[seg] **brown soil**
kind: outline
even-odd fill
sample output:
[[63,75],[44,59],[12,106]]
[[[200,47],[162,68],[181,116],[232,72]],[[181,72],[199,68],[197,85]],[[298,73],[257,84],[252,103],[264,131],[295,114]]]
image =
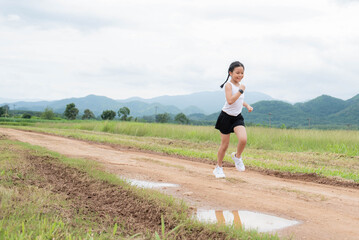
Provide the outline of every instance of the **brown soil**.
[[[38,133],[26,132],[17,130],[0,128],[0,135],[5,134],[13,139],[41,146],[71,157],[91,159],[102,163],[108,171],[125,177],[158,182],[166,182],[178,184],[180,188],[169,188],[160,190],[179,198],[183,199],[194,208],[200,208],[222,210],[246,210],[260,212],[300,221],[298,225],[278,231],[279,236],[293,237],[295,239],[357,239],[359,235],[359,189],[355,186],[348,187],[327,185],[308,181],[307,176],[301,178],[289,174],[283,178],[278,178],[275,173],[262,173],[251,170],[241,173],[237,171],[232,167],[225,167],[225,171],[227,178],[218,180],[212,175],[213,165],[179,158],[124,149],[116,149],[108,145],[92,143]],[[85,202],[90,207],[100,212],[110,208],[115,214],[122,214],[115,209],[124,207],[118,205],[114,199],[121,196],[113,195],[111,189],[103,190],[103,186],[91,189],[84,183],[78,183],[84,188],[84,192],[77,195],[78,185],[70,186],[75,198],[79,198],[81,202]],[[154,216],[142,216],[143,220],[158,229],[160,215]],[[107,202],[111,205],[99,206],[87,202],[93,200],[100,201],[100,194],[108,194]],[[66,179],[70,178],[72,174],[66,174],[62,185],[69,185]],[[67,187],[61,185],[60,190],[69,191]],[[146,215],[142,209],[138,215]],[[61,169],[55,174],[64,174]],[[96,194],[91,196],[86,193]],[[54,181],[58,181],[57,177]]]
[[[12,179],[15,185],[29,185],[47,189],[56,194],[66,195],[65,199],[69,201],[71,209],[64,209],[54,206],[46,206],[50,209],[55,207],[58,214],[67,218],[71,218],[71,214],[81,212],[81,216],[89,221],[96,221],[98,224],[98,229],[92,229],[100,234],[108,225],[111,229],[116,222],[121,230],[122,235],[132,236],[139,233],[142,233],[141,239],[152,238],[157,231],[161,236],[161,217],[163,217],[167,232],[174,228],[180,224],[173,217],[169,216],[174,210],[147,198],[129,189],[90,177],[87,173],[75,168],[60,163],[57,159],[50,156],[39,156],[29,151],[23,151],[19,152],[19,149],[8,149],[16,152],[21,155],[24,162],[20,169],[13,169],[22,175],[14,175]],[[177,239],[201,239],[205,240],[210,239],[225,239],[226,235],[222,232],[211,231],[200,226],[191,228],[190,233],[184,229],[180,228],[172,234],[168,235],[169,238],[174,237]],[[18,176],[25,176],[30,173],[38,177],[30,179]],[[5,135],[0,135],[0,140],[6,138]]]

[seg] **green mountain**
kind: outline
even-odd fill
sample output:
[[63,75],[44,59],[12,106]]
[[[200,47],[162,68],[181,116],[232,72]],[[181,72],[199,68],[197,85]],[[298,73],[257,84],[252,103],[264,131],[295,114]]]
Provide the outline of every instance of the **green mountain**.
[[[201,92],[190,94],[185,95],[169,96],[162,96],[149,99],[145,99],[137,97],[121,100],[117,101],[122,102],[140,101],[146,103],[158,103],[164,105],[173,105],[180,109],[182,109],[185,114],[199,113],[210,114],[216,112],[223,107],[225,100],[224,90],[209,92]],[[260,101],[265,100],[272,100],[273,98],[268,95],[262,93],[256,92],[246,92],[246,101],[250,104]]]
[[[349,126],[359,128],[359,94],[345,101],[325,95],[323,95],[312,100],[302,103],[297,103],[293,105],[282,101],[261,101],[251,105],[255,109],[251,114],[244,108],[242,112],[246,123],[253,124],[269,125],[279,127],[284,124],[288,127],[306,127],[313,126],[326,128],[335,127],[345,128]],[[200,117],[195,117],[196,121],[210,121],[213,125],[218,116],[219,112],[217,113]]]
[[359,94],[355,95],[357,96],[352,97],[352,98],[347,100],[347,102],[346,100],[347,104],[351,105],[352,104],[359,103]]
[[352,104],[343,110],[331,115],[329,118],[330,119],[334,122],[341,125],[359,125],[359,102],[357,102]]
[[130,115],[136,117],[141,117],[144,115],[152,115],[156,113],[166,113],[177,114],[183,111],[174,106],[169,106],[156,103],[149,104],[138,101],[134,101],[122,103],[112,99],[102,96],[90,95],[82,98],[72,98],[54,101],[27,102],[16,102],[16,109],[19,110],[44,111],[46,107],[52,108],[54,112],[58,113],[62,113],[66,110],[66,105],[70,103],[74,103],[79,110],[80,116],[84,111],[86,109],[90,109],[96,116],[100,116],[104,110],[112,110],[116,112],[122,107],[126,106],[130,109],[131,113]]
[[[187,115],[198,113],[204,113],[209,114],[217,111],[222,108],[225,100],[223,91],[216,91],[214,92],[202,92],[185,95],[173,96],[163,96],[150,99],[144,99],[137,97],[121,100],[116,100],[102,96],[90,95],[80,98],[71,98],[54,101],[47,101],[27,102],[23,101],[19,102],[11,103],[11,106],[16,105],[16,109],[21,110],[43,111],[47,107],[51,107],[55,113],[64,113],[67,104],[74,102],[81,115],[85,109],[90,109],[97,117],[105,110],[112,110],[116,112],[122,107],[125,106],[129,108],[133,117],[141,117],[145,115],[152,115],[166,112],[172,114],[177,114],[182,112]],[[250,101],[258,101],[271,98],[270,96],[260,93],[252,93],[248,92],[246,96],[248,97]]]
[[257,123],[271,125],[276,126],[288,123],[292,123],[291,126],[297,126],[304,125],[309,121],[307,120],[310,116],[310,114],[306,113],[299,108],[288,103],[280,101],[262,101],[252,105],[254,111],[250,113],[244,108],[243,111],[243,115],[247,123],[248,122]]
[[328,115],[336,113],[342,110],[349,105],[346,101],[326,95],[323,95],[304,103],[296,103],[295,106],[299,108],[304,112],[310,114],[318,116],[328,116]]

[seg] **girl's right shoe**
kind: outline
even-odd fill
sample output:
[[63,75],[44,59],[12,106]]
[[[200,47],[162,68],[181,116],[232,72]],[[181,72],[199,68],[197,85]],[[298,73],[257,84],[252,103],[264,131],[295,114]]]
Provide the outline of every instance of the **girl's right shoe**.
[[223,171],[223,168],[218,166],[219,165],[217,165],[213,172],[213,174],[214,174],[216,178],[225,178],[225,175]]
[[242,159],[243,158],[238,158],[237,159],[236,154],[234,151],[231,155],[232,160],[235,162],[235,167],[236,167],[238,171],[245,171],[245,167],[243,162]]

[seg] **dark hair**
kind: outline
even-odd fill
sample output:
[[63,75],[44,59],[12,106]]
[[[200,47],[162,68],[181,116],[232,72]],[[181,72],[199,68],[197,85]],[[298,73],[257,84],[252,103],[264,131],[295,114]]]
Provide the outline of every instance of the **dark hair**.
[[233,72],[233,70],[237,67],[243,67],[243,71],[244,69],[244,65],[238,61],[234,61],[236,62],[232,62],[229,67],[228,71],[228,75],[226,81],[219,87],[223,88],[224,84],[228,81],[230,75],[229,72]]

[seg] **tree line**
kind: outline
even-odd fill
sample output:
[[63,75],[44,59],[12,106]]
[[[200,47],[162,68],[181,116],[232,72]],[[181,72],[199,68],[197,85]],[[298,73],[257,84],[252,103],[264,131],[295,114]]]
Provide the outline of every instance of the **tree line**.
[[[166,113],[156,114],[154,119],[150,119],[145,117],[143,119],[133,118],[130,114],[130,109],[127,107],[122,107],[116,112],[112,110],[104,110],[100,116],[102,120],[113,120],[117,115],[121,121],[138,121],[166,123],[172,121],[170,114]],[[41,115],[37,114],[37,117],[44,119],[52,120],[59,119],[63,116],[65,118],[68,120],[72,120],[79,119],[79,110],[74,103],[66,104],[66,108],[64,112],[62,116],[60,114],[55,113],[51,108],[45,108],[44,112],[41,113]],[[174,117],[174,121],[181,124],[189,124],[189,120],[185,114],[179,113]],[[84,120],[97,119],[93,112],[89,109],[85,109],[83,114],[80,119]],[[8,105],[3,105],[5,106],[0,107],[0,117],[9,117],[10,110]],[[24,112],[21,117],[28,119],[32,118],[33,115],[29,112]]]

